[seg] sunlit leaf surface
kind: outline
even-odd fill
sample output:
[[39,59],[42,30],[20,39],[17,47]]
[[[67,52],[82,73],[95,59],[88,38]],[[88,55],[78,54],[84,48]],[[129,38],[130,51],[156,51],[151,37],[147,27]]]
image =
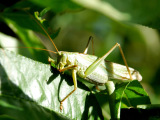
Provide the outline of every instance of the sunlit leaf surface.
[[49,64],[45,64],[38,62],[32,60],[21,56],[6,50],[0,50],[0,81],[1,85],[0,90],[1,95],[0,96],[0,114],[9,116],[9,117],[21,120],[24,119],[58,119],[99,119],[103,118],[101,112],[99,105],[97,102],[95,97],[90,92],[82,83],[78,82],[78,88],[75,93],[72,94],[63,104],[63,109],[64,110],[60,111],[60,105],[59,101],[63,99],[73,88],[72,78],[65,75],[60,75],[55,69],[52,74]]

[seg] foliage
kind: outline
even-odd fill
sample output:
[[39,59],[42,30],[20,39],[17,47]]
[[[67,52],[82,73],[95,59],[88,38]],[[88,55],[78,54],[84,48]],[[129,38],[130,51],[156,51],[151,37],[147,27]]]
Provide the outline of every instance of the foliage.
[[[74,119],[99,119],[102,117],[102,113],[100,112],[100,108],[94,96],[90,93],[86,87],[80,83],[79,87],[72,97],[67,100],[64,104],[64,108],[62,112],[59,110],[60,106],[59,101],[73,89],[72,82],[70,77],[58,74],[55,70],[52,74],[49,65],[46,65],[21,56],[8,51],[0,50],[0,56],[1,65],[0,69],[1,73],[1,95],[0,104],[1,108],[0,113],[1,115],[5,114],[16,119]],[[92,99],[95,99],[93,102]],[[90,115],[93,114],[95,115]]]
[[[118,2],[113,0],[72,0],[68,1],[64,0],[59,1],[57,0],[34,0],[30,1],[24,1],[14,2],[11,4],[0,3],[0,18],[1,24],[0,31],[0,47],[17,47],[15,51],[35,60],[33,60],[20,56],[8,51],[0,50],[0,70],[1,90],[0,105],[2,108],[0,111],[0,118],[13,119],[28,119],[28,117],[35,119],[103,119],[103,117],[108,120],[108,101],[106,93],[104,94],[95,92],[92,87],[88,89],[88,85],[78,82],[78,90],[64,104],[64,110],[60,113],[59,106],[59,100],[63,98],[68,93],[73,89],[71,77],[57,73],[54,69],[51,74],[49,65],[45,65],[42,63],[47,63],[48,54],[45,52],[30,48],[26,54],[26,49],[22,48],[22,46],[39,48],[44,48],[56,50],[47,38],[47,34],[43,30],[39,24],[41,24],[49,34],[51,36],[59,50],[76,51],[83,51],[82,43],[86,43],[86,38],[92,34],[95,36],[95,50],[97,56],[101,56],[117,42],[121,43],[122,47],[125,46],[124,51],[128,62],[142,73],[143,81],[149,81],[157,72],[157,76],[153,82],[154,83],[158,77],[159,61],[160,55],[159,57],[160,46],[157,31],[139,25],[143,25],[153,28],[159,28],[159,9],[160,4],[158,0],[150,1],[131,1],[127,0]],[[138,81],[132,81],[134,82],[126,83],[116,84],[116,108],[119,112],[121,108],[135,107],[141,104],[150,104],[150,100],[146,92]],[[114,56],[110,56],[107,58],[114,61],[116,57],[116,62],[123,64],[119,52],[115,51]],[[151,38],[153,42],[148,42]],[[59,40],[64,39],[63,43]],[[100,41],[96,41],[97,38]],[[75,47],[76,45],[81,47]]]
[[[0,110],[1,115],[6,114],[11,117],[18,119],[28,119],[28,117],[34,119],[47,119],[52,118],[52,119],[56,118],[63,119],[103,119],[100,107],[95,97],[88,90],[82,83],[78,83],[78,88],[74,94],[64,103],[64,108],[62,113],[59,108],[60,106],[59,101],[69,93],[73,88],[71,80],[72,78],[68,76],[61,75],[55,70],[51,73],[49,66],[29,59],[13,53],[8,51],[1,50],[0,54],[1,68],[0,66],[1,76],[1,97],[0,101],[1,111]],[[121,109],[121,103],[123,108],[134,106],[142,104],[150,104],[148,96],[145,92],[140,84],[136,81],[133,82],[122,84],[117,85],[116,94],[117,92],[117,109]],[[17,114],[12,114],[15,112]]]

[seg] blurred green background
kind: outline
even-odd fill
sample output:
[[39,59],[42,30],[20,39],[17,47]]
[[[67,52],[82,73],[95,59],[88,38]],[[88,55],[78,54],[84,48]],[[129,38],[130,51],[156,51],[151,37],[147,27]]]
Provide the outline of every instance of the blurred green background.
[[[127,0],[119,0],[118,2],[115,0],[72,0],[68,1],[64,0],[45,0],[20,1],[16,0],[18,1],[0,2],[0,47],[8,49],[12,49],[8,47],[13,47],[12,50],[28,57],[47,64],[48,53],[44,51],[38,50],[18,48],[23,46],[32,47],[44,48],[56,51],[50,41],[36,30],[39,29],[32,25],[28,16],[18,11],[22,9],[29,10],[30,14],[34,14],[32,13],[36,11],[47,13],[42,17],[47,20],[51,33],[56,33],[57,31],[58,35],[54,40],[58,50],[62,51],[79,52],[83,52],[86,46],[89,36],[94,36],[94,47],[95,55],[99,57],[103,56],[116,42],[120,43],[122,47],[129,66],[134,68],[140,72],[143,78],[141,83],[149,95],[151,100],[152,104],[160,104],[160,43],[159,30],[160,26],[159,22],[160,6],[160,1],[156,0],[145,0],[145,4],[143,0],[137,0],[133,1]],[[124,64],[118,48],[110,54],[107,58],[107,60],[119,63]],[[92,50],[90,46],[89,54],[92,54]],[[57,29],[60,30],[58,34]]]

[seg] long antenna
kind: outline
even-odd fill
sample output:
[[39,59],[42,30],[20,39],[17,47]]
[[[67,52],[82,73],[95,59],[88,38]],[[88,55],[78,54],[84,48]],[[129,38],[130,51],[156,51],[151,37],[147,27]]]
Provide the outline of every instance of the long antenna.
[[31,14],[26,11],[24,12],[27,12],[30,16],[30,17],[34,19],[35,21],[41,28],[45,33],[49,39],[51,41],[57,52],[59,52],[55,44],[52,39],[48,33],[39,22],[38,20],[34,18]]
[[[55,51],[45,49],[32,47],[17,47],[20,48],[28,48],[37,49],[45,51],[51,52],[55,54],[57,54],[57,52],[53,52]],[[16,48],[14,47],[4,47],[7,48]]]

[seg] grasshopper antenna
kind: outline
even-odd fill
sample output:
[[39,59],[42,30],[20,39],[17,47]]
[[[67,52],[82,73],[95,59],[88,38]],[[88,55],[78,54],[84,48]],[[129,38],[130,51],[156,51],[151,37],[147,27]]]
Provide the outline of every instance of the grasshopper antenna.
[[55,44],[52,39],[48,33],[38,21],[36,19],[36,21],[40,26],[45,33],[48,37],[54,46],[57,52],[58,52],[58,50]]
[[[31,18],[35,20],[35,21],[41,28],[47,36],[52,43],[55,48],[58,54],[58,52],[59,52],[55,44],[52,39],[48,33],[44,28],[42,25],[43,24],[39,24],[41,23],[36,19],[29,13],[26,11],[24,11],[28,13]],[[46,49],[45,48],[45,50],[46,50]],[[51,52],[51,51],[50,50],[50,52]]]
[[[57,52],[50,50],[40,48],[28,47],[17,47],[20,48],[26,48],[37,49],[50,52],[56,54],[57,54]],[[7,48],[16,48],[14,47],[4,47]]]

